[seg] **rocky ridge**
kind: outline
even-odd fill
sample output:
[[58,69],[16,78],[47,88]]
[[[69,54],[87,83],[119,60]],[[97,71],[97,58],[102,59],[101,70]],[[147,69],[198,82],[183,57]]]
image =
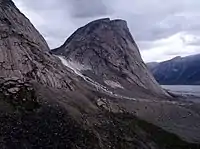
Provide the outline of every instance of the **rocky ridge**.
[[[140,55],[139,50],[132,36],[129,31],[126,21],[122,20],[111,20],[108,18],[92,21],[91,22],[75,31],[62,46],[56,49],[51,50],[52,53],[58,55],[63,56],[67,61],[75,63],[81,64],[89,69],[81,70],[81,73],[89,77],[95,81],[107,87],[121,90],[120,93],[127,92],[128,95],[135,96],[140,96],[143,94],[150,94],[163,96],[167,96],[167,93],[161,89],[161,88],[149,72]],[[128,90],[134,90],[134,93],[128,92]]]
[[55,87],[63,87],[70,88],[68,84],[71,82],[70,75],[66,75],[71,71],[68,71],[66,67],[61,67],[64,65],[59,65],[60,61],[56,58],[49,54],[49,48],[46,42],[39,32],[35,28],[30,22],[16,7],[13,2],[9,0],[7,1],[3,0],[0,5],[0,54],[0,70],[1,68],[0,75],[2,77],[16,77],[25,80],[33,79],[44,84]]
[[198,55],[193,55],[185,57],[176,57],[170,60],[158,63],[155,67],[151,67],[149,64],[149,70],[151,71],[155,78],[160,84],[165,85],[199,85],[200,83],[200,73],[199,66],[200,58],[200,54],[196,54]]
[[[0,0],[0,14],[1,18],[0,23],[1,26],[0,31],[2,47],[0,45],[0,126],[0,144],[1,148],[6,149],[25,148],[23,149],[42,148],[58,148],[75,149],[79,148],[96,149],[106,149],[110,148],[117,149],[130,149],[134,148],[143,149],[189,149],[198,149],[200,145],[184,141],[175,135],[164,130],[159,127],[139,119],[137,116],[145,119],[142,114],[146,115],[153,120],[160,113],[160,102],[150,99],[142,101],[138,100],[136,101],[132,98],[126,99],[122,96],[117,96],[105,93],[99,83],[81,73],[80,70],[89,69],[80,63],[68,63],[65,67],[60,59],[50,53],[48,46],[43,38],[24,15],[19,11],[11,0]],[[166,102],[164,107],[169,114],[163,112],[162,119],[166,120],[178,107],[184,111],[185,109],[174,104]],[[195,113],[188,122],[189,124],[194,119],[198,122],[197,114]],[[114,21],[117,26],[123,27],[125,23],[120,21]],[[108,79],[107,84],[111,84],[116,87],[122,87],[117,83],[111,83]],[[157,113],[151,113],[151,105]],[[162,88],[156,94],[163,94]],[[154,84],[150,81],[148,87]],[[169,110],[166,106],[171,106]],[[175,130],[180,130],[175,126]],[[194,129],[189,131],[193,133]],[[136,55],[140,53],[136,51]],[[198,131],[196,130],[198,138]],[[150,97],[153,97],[151,93]]]

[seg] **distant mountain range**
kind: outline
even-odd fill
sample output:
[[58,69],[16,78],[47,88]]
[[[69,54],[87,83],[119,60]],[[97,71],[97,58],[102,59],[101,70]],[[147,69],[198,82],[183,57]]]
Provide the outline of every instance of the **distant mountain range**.
[[199,85],[200,83],[200,54],[196,55],[195,55],[184,57],[176,57],[170,60],[159,63],[154,62],[150,63],[147,63],[147,65],[150,70],[158,82],[163,85]]

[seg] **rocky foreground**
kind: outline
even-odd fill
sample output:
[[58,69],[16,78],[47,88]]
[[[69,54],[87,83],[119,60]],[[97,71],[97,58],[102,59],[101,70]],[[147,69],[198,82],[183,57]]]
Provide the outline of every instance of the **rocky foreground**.
[[[90,70],[95,61],[86,60],[91,57],[80,56],[87,63],[81,63],[80,59],[68,60],[67,55],[53,55],[44,39],[25,16],[19,11],[11,0],[0,0],[0,66],[0,145],[2,149],[10,149],[55,148],[78,149],[131,149],[135,148],[140,149],[199,149],[200,136],[198,105],[194,108],[193,103],[182,103],[175,101],[173,97],[161,89],[147,69],[141,58],[136,45],[127,29],[121,32],[117,32],[113,29],[110,34],[122,34],[115,36],[125,43],[118,52],[125,50],[123,54],[128,60],[119,59],[119,64],[113,66],[113,59],[100,56],[97,60],[102,62],[97,69]],[[90,27],[86,26],[88,38],[83,42],[79,42],[79,36],[73,39],[74,35],[67,42],[79,44],[84,44],[90,42]],[[114,54],[119,57],[112,46],[116,43],[112,41],[108,53]],[[74,45],[70,43],[70,57],[74,58],[73,49]],[[111,21],[123,30],[118,21]],[[129,50],[134,50],[130,53],[134,58],[126,56]],[[94,55],[95,49],[86,51]],[[133,87],[135,93],[127,92]],[[79,51],[75,47],[74,51],[76,55]],[[105,66],[106,71],[106,75],[102,74]],[[105,40],[103,34],[100,40]],[[100,81],[95,78],[101,77]],[[110,28],[110,21],[107,27]],[[99,44],[96,40],[94,44]],[[89,67],[89,71],[84,71]],[[111,78],[111,74],[116,79]],[[120,46],[121,45],[117,45],[117,50]],[[97,72],[101,73],[98,77]],[[127,33],[128,37],[123,35]],[[74,66],[74,60],[77,60],[75,64]],[[139,76],[137,80],[137,71]],[[121,72],[119,77],[118,72]]]
[[[123,109],[117,109],[118,112],[112,110],[108,103],[103,100],[104,96],[99,94],[96,94],[82,90],[81,94],[78,92],[66,92],[63,90],[56,90],[53,88],[48,88],[34,82],[30,83],[14,79],[1,79],[0,108],[0,136],[1,140],[0,143],[1,147],[6,149],[23,148],[64,148],[75,149],[79,148],[96,149],[108,148],[125,149],[133,148],[144,149],[177,149],[200,148],[197,144],[188,143],[183,141],[175,135],[165,131],[158,127],[149,123],[139,119],[132,114],[127,112]],[[103,99],[101,100],[97,100],[97,95]]]

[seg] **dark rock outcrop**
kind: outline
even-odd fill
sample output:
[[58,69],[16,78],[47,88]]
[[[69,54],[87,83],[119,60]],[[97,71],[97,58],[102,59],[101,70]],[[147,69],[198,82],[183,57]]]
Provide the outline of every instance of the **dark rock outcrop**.
[[176,57],[170,60],[159,63],[154,67],[151,66],[147,64],[148,65],[150,70],[153,74],[155,78],[160,84],[165,85],[200,85],[200,55],[192,55],[194,56],[180,57]]
[[129,31],[126,21],[120,20],[111,20],[108,18],[94,21],[80,28],[74,32],[72,36],[68,38],[66,42],[60,47],[51,51],[53,53],[57,55],[64,56],[67,61],[70,61],[84,65],[88,69],[81,72],[95,81],[103,85],[120,90],[119,92],[122,94],[126,92],[127,95],[136,96],[141,96],[147,94],[153,94],[165,96],[167,93],[164,92],[149,72],[140,55],[139,50]]

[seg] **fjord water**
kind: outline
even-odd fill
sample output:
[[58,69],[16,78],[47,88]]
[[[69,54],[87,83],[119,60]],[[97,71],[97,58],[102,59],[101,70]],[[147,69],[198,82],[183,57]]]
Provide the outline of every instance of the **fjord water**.
[[200,85],[162,85],[163,88],[169,90],[173,92],[187,95],[191,95],[198,96],[200,97]]

